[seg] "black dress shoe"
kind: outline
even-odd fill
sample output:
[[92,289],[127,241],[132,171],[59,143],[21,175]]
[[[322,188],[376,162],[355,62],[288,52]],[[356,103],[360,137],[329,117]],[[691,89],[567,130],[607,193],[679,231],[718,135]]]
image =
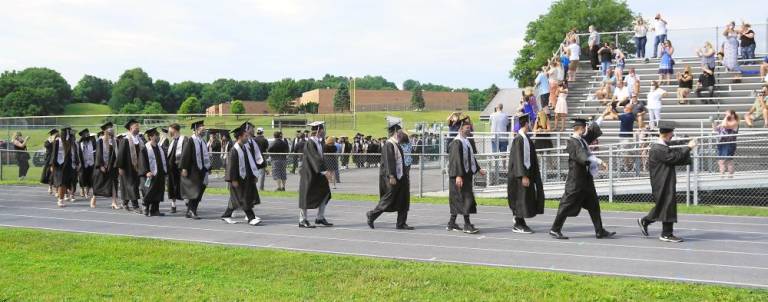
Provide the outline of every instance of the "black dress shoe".
[[325,226],[325,227],[329,227],[333,226],[333,224],[328,222],[326,219],[317,220],[316,218],[315,223],[315,224],[319,224]]
[[368,223],[368,227],[372,229],[374,229],[373,224],[373,219],[371,219],[371,212],[366,212],[365,215],[366,218],[369,218],[365,221]]
[[177,212],[177,208],[175,207],[171,207],[170,213],[175,213]]
[[304,220],[300,222],[298,226],[300,227],[298,228],[315,228],[315,226],[310,224],[307,220]]
[[615,232],[609,232],[603,229],[596,233],[596,238],[599,239],[606,239],[611,238],[617,233]]
[[402,225],[396,226],[396,229],[401,230],[414,230],[415,228],[406,224],[404,224]]
[[640,217],[637,221],[638,224],[641,230],[641,232],[644,236],[648,236],[649,235],[648,230],[648,225],[644,223],[643,219],[641,218]]
[[190,211],[189,215],[188,213],[190,219],[196,220],[200,220],[202,218],[198,216],[196,212]]
[[464,227],[463,232],[469,234],[475,234],[479,232],[479,229],[476,229],[473,224],[465,224]]
[[552,238],[556,239],[565,240],[570,238],[568,237],[563,235],[561,232],[557,231],[550,230],[550,232],[549,233]]
[[458,224],[454,223],[449,223],[446,228],[447,231],[462,231]]

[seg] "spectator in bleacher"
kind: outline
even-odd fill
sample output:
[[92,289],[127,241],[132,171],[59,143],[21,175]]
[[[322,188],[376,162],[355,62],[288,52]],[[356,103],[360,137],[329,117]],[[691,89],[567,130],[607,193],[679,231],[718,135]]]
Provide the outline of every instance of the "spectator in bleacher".
[[569,66],[569,70],[568,77],[569,81],[575,81],[576,72],[578,71],[580,59],[580,50],[581,52],[580,46],[576,37],[574,37],[568,47],[569,59],[570,63]]
[[753,127],[753,123],[755,119],[759,119],[762,117],[764,121],[763,127],[768,128],[768,83],[757,93],[754,104],[744,116],[746,124],[750,127]]
[[[742,59],[749,60],[755,58],[755,50],[756,46],[755,39],[755,34],[751,27],[750,23],[742,23],[741,28],[739,32],[741,52],[742,54]],[[744,64],[752,64],[752,62],[747,62]]]
[[632,96],[636,96],[639,94],[640,86],[640,81],[638,76],[636,73],[635,68],[630,68],[629,72],[625,79],[624,79],[627,87],[629,88],[631,97]]
[[702,73],[700,74],[697,86],[696,93],[697,98],[702,98],[702,91],[707,91],[706,99],[700,102],[704,104],[709,104],[714,103],[713,96],[714,98],[714,88],[715,82],[714,71],[706,67],[702,67]]
[[678,83],[677,96],[679,104],[686,104],[688,103],[687,99],[692,89],[693,83],[693,77],[690,66],[686,66],[682,73],[679,72],[677,76]]
[[567,47],[567,45],[571,43],[571,41],[575,39],[578,45],[578,35],[577,28],[573,27],[570,31],[565,34],[565,37],[563,41],[563,45]]
[[653,129],[658,128],[658,123],[661,118],[662,100],[666,93],[664,89],[660,88],[660,81],[652,81],[650,94],[648,92],[647,99],[647,104],[646,108],[649,114],[649,126]]
[[641,16],[638,16],[635,22],[634,29],[634,38],[636,49],[636,58],[645,58],[645,51],[647,40],[647,36],[648,28],[644,20]]
[[607,41],[598,51],[600,59],[601,72],[604,77],[608,76],[608,68],[611,66],[613,58],[613,50],[610,45]]
[[523,92],[523,97],[521,107],[523,112],[529,116],[529,122],[535,123],[536,119],[536,114],[538,113],[539,109],[537,100],[533,93],[533,87],[526,87]]
[[730,109],[725,111],[725,116],[719,124],[713,122],[713,130],[720,135],[719,142],[717,146],[718,154],[718,162],[721,178],[726,177],[726,170],[727,168],[729,178],[732,178],[735,170],[733,160],[736,149],[736,142],[739,126],[739,118],[735,111]]
[[631,95],[629,88],[625,85],[623,81],[619,81],[615,90],[613,96],[611,106],[616,113],[616,107],[617,105],[621,106],[625,106],[629,104]]
[[674,49],[670,40],[665,40],[661,49],[661,58],[659,66],[659,81],[666,79],[666,85],[669,85],[671,76],[674,72],[673,68],[674,66],[674,61],[672,57],[674,53]]
[[509,131],[509,117],[503,110],[503,104],[500,103],[496,105],[494,113],[490,115],[491,132],[493,132],[494,138],[492,142],[492,152],[506,152],[508,144],[507,135]]
[[714,70],[716,66],[716,57],[715,59],[716,52],[712,44],[706,41],[703,48],[697,50],[696,55],[701,58],[701,62],[702,68],[705,67],[709,68],[710,70]]
[[[620,130],[618,135],[621,149],[635,149],[633,137],[633,133],[634,123],[636,119],[636,116],[633,112],[633,107],[630,103],[623,106],[623,112],[619,114],[615,110],[608,107],[603,113],[603,119],[608,120],[619,120]],[[624,164],[621,170],[624,171],[631,171],[633,160],[631,156],[623,156],[624,158]],[[628,155],[630,154],[624,153],[624,155]]]
[[643,121],[644,116],[647,112],[645,105],[645,103],[639,99],[637,95],[633,95],[631,98],[630,104],[632,105],[632,111],[636,118],[638,125],[638,129],[642,129],[645,127]]
[[613,87],[610,80],[604,80],[602,83],[601,87],[595,92],[595,97],[601,104],[602,105],[607,105],[611,100],[613,93]]
[[570,63],[569,54],[570,51],[566,48],[565,48],[561,50],[561,54],[559,58],[560,62],[560,66],[562,67],[562,73],[563,77],[562,81],[567,83],[567,82],[569,78],[569,67]]
[[600,36],[598,32],[593,25],[589,25],[589,34],[588,43],[590,58],[591,66],[593,70],[598,70],[599,62],[598,55],[598,51],[600,47]]
[[739,33],[735,27],[735,22],[731,21],[726,27],[722,35],[727,39],[724,43],[723,50],[723,64],[728,71],[739,71],[741,70],[739,66],[738,59],[739,43],[738,39]]
[[614,49],[614,54],[616,62],[614,70],[614,76],[617,80],[618,81],[623,81],[623,73],[625,66],[625,55],[623,51],[617,47],[617,48]]
[[654,48],[653,58],[657,58],[659,55],[658,50],[658,46],[667,40],[667,21],[662,18],[660,13],[657,13],[654,19],[654,24],[653,29],[655,33]]
[[566,123],[568,112],[567,101],[568,91],[567,87],[563,84],[561,84],[558,89],[558,99],[555,105],[554,111],[555,113],[555,119],[553,127],[553,131],[558,131],[558,121],[560,121],[560,131],[565,131]]
[[558,92],[559,83],[563,82],[563,70],[560,65],[560,61],[556,57],[549,61],[550,63],[548,71],[549,85],[549,98],[544,105],[545,100],[542,100],[542,109],[548,113],[550,112],[550,108],[556,103]]
[[768,56],[765,56],[763,60],[763,62],[760,66],[760,76],[763,82],[768,83]]
[[546,66],[542,66],[535,80],[535,85],[537,93],[536,94],[541,103],[542,107],[547,107],[549,102],[550,91],[550,87],[548,70],[548,66],[544,65]]

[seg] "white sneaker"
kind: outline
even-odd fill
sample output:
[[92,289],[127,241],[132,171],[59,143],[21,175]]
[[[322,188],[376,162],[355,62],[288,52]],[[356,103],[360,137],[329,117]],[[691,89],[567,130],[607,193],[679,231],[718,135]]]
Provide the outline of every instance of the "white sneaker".
[[229,217],[225,217],[227,218],[222,218],[222,220],[229,224],[237,224],[238,222],[233,220]]
[[259,224],[260,224],[261,220],[259,217],[256,217],[250,221],[249,222],[250,225],[255,226]]

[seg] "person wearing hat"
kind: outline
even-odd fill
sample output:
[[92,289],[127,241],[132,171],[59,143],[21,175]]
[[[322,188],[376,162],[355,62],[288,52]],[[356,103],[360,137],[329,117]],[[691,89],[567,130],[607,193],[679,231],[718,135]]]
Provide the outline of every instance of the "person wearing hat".
[[74,191],[70,191],[77,178],[77,169],[79,168],[78,151],[77,143],[74,138],[72,128],[65,127],[60,130],[61,135],[55,138],[49,163],[51,175],[52,185],[58,189],[57,200],[57,206],[64,207],[64,201],[74,201]]
[[509,206],[514,215],[514,225],[512,230],[516,233],[530,234],[534,232],[527,225],[525,218],[532,218],[539,214],[543,214],[545,199],[536,150],[534,142],[529,136],[530,124],[526,115],[524,115],[519,118],[520,129],[517,136],[513,139],[509,154],[507,190],[507,197]]
[[180,125],[176,123],[173,123],[167,128],[169,140],[168,149],[166,153],[167,159],[167,196],[171,203],[170,206],[170,213],[176,213],[177,211],[176,200],[183,200],[181,193],[181,171],[180,167],[183,147],[187,138],[181,134]]
[[367,157],[368,167],[378,167],[380,161],[380,157],[379,153],[381,152],[381,146],[379,140],[372,137],[373,136],[367,136],[369,142],[367,146],[366,153],[368,153]]
[[588,127],[585,119],[573,119],[573,134],[567,141],[567,147],[569,170],[566,180],[564,193],[561,199],[557,214],[549,233],[554,239],[569,239],[561,231],[567,217],[576,217],[582,208],[588,211],[594,227],[597,239],[612,238],[616,232],[608,232],[603,228],[598,197],[596,191],[593,178],[597,173],[597,167],[607,168],[606,164],[590,152],[588,146],[602,134],[598,123],[593,123]]
[[363,154],[365,150],[364,148],[362,135],[358,133],[359,134],[355,136],[354,141],[352,145],[353,161],[355,164],[357,168],[363,168],[365,162]]
[[[295,137],[291,140],[290,145],[290,152],[293,153],[289,158],[291,163],[292,163],[291,174],[295,174],[295,172],[299,164],[300,155],[298,154],[302,153],[303,141],[303,134],[301,130],[296,130]],[[301,146],[299,145],[301,142]]]
[[59,135],[59,130],[54,128],[49,131],[48,134],[49,136],[44,143],[45,152],[43,169],[40,182],[43,184],[48,184],[48,191],[49,195],[53,194],[54,189],[53,184],[51,177],[51,159],[53,152],[54,144]]
[[25,180],[29,167],[29,160],[30,156],[27,152],[27,144],[29,140],[29,137],[24,137],[21,132],[16,132],[12,141],[12,143],[18,167],[18,176],[20,180]]
[[89,199],[89,194],[92,190],[93,184],[93,173],[95,161],[95,144],[96,142],[95,137],[91,136],[87,128],[79,132],[80,139],[78,143],[79,151],[79,161],[82,163],[79,172],[79,182],[81,189],[81,196],[91,200],[90,208],[95,208],[95,201],[92,195]]
[[129,131],[124,134],[124,138],[120,141],[117,154],[117,164],[120,186],[120,195],[123,202],[123,207],[126,211],[130,211],[132,206],[134,212],[141,214],[143,213],[139,205],[138,199],[140,199],[139,160],[141,149],[145,142],[140,135],[140,126],[138,120],[131,119],[123,126]]
[[[458,121],[459,125],[459,129],[458,133],[450,143],[448,149],[449,159],[448,164],[449,180],[449,194],[450,218],[447,227],[447,231],[462,231],[469,234],[474,234],[479,232],[470,221],[470,214],[477,214],[477,206],[473,190],[473,178],[475,174],[485,175],[486,171],[481,168],[475,157],[476,149],[475,144],[471,141],[472,133],[472,123],[469,116],[465,116]],[[456,223],[457,215],[462,215],[464,219],[464,229],[460,228]]]
[[675,146],[685,143],[672,142],[674,127],[670,122],[662,122],[659,126],[659,139],[651,144],[649,155],[649,168],[652,193],[655,205],[646,216],[637,221],[643,235],[648,236],[648,226],[654,222],[662,221],[662,232],[658,240],[666,242],[682,243],[683,239],[673,235],[673,224],[677,222],[676,182],[677,180],[675,167],[689,165],[692,161],[690,152],[698,145],[695,140],[688,141],[687,146],[680,148]]
[[281,131],[275,131],[273,135],[274,139],[271,145],[266,149],[269,154],[272,167],[272,177],[275,181],[277,185],[277,191],[285,191],[285,187],[287,178],[286,172],[287,162],[287,158],[285,154],[290,152],[289,145],[284,139]]
[[349,168],[349,164],[350,156],[352,150],[352,146],[347,136],[342,136],[340,137],[339,146],[339,153],[341,153],[341,157],[340,159],[341,167],[339,168],[347,169]]
[[139,170],[141,187],[143,198],[144,216],[165,216],[159,210],[159,203],[164,200],[165,190],[165,182],[167,171],[167,158],[165,152],[159,144],[160,134],[157,128],[151,128],[145,131],[145,135],[148,141],[141,150]]
[[118,175],[116,167],[116,151],[117,143],[114,137],[114,124],[110,121],[101,126],[101,136],[96,139],[95,149],[93,175],[93,196],[91,199],[91,205],[95,206],[96,196],[103,197],[112,198],[112,209],[119,209],[117,202],[118,180]]
[[318,209],[315,223],[329,227],[334,225],[327,221],[324,215],[327,205],[331,198],[331,193],[328,179],[333,177],[332,172],[327,170],[323,156],[323,146],[325,133],[324,122],[320,121],[316,121],[307,125],[311,128],[310,136],[303,150],[303,163],[300,172],[299,206],[300,210],[299,215],[299,228],[312,228],[316,227],[308,222],[307,215],[307,209]]
[[[266,153],[269,146],[269,142],[264,135],[264,128],[258,127],[255,132],[255,136],[251,139],[259,149],[260,154]],[[259,168],[259,174],[257,175],[258,179],[257,181],[258,185],[258,189],[263,191],[264,189],[266,171],[265,169],[266,165]]]
[[399,145],[403,135],[401,128],[402,119],[391,117],[387,117],[389,138],[384,144],[381,159],[382,160],[379,171],[379,191],[380,199],[378,204],[373,210],[366,212],[367,222],[368,226],[373,230],[375,220],[385,212],[398,212],[397,219],[396,228],[403,230],[411,230],[414,228],[407,225],[406,221],[410,203],[409,181],[407,174],[403,149]]
[[221,219],[230,224],[238,223],[232,220],[232,214],[235,209],[240,208],[245,212],[248,223],[254,226],[260,223],[261,219],[254,214],[253,209],[254,205],[259,204],[260,200],[256,183],[258,169],[252,149],[247,146],[249,137],[248,130],[241,126],[231,131],[237,139],[227,156],[227,161],[224,179],[228,184],[228,188],[230,195],[228,206]]
[[200,219],[197,213],[198,207],[208,183],[208,177],[211,167],[211,163],[207,145],[203,138],[205,131],[204,120],[191,123],[193,134],[190,138],[185,140],[182,146],[179,166],[180,170],[180,194],[182,198],[187,200],[187,205],[186,218]]

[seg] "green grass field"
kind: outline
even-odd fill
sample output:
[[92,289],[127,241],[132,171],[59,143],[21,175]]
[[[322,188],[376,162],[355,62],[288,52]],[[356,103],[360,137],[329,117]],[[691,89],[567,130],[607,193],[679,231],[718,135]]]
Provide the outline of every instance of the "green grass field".
[[90,301],[97,300],[170,301],[498,301],[768,301],[768,291],[761,290],[616,277],[593,276],[514,269],[375,259],[363,257],[304,253],[264,249],[257,249],[112,236],[79,234],[0,227],[0,301]]

